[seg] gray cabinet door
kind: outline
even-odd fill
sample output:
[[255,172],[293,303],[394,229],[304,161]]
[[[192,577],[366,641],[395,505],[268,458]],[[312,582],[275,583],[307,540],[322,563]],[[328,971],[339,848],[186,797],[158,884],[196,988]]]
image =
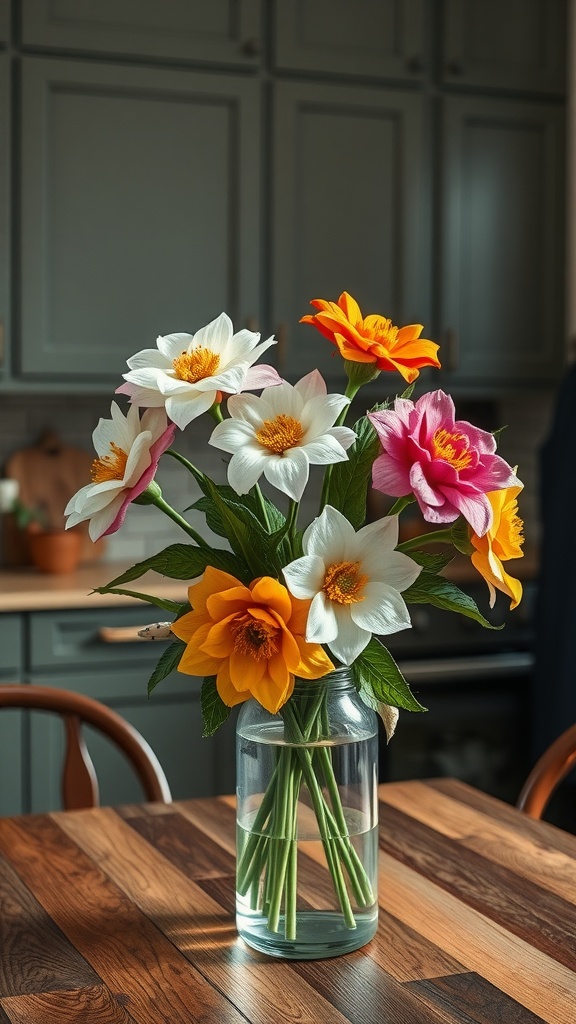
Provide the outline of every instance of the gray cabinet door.
[[421,79],[424,67],[424,0],[344,0],[276,0],[275,15],[275,66],[281,69],[301,70],[367,77],[392,78],[412,81]]
[[10,37],[10,0],[0,0],[0,42],[6,42]]
[[23,61],[21,352],[17,374],[25,381],[111,383],[126,369],[125,358],[141,348],[154,347],[158,333],[193,332],[225,310],[240,328],[247,318],[258,318],[259,274],[259,83],[243,77],[28,58]]
[[249,66],[257,62],[260,31],[260,0],[174,0],[22,0],[22,36],[24,45],[73,51],[95,52],[231,64]]
[[[20,709],[0,708],[0,816],[23,813],[24,809],[23,734],[24,717]],[[20,683],[22,674],[22,653],[23,642],[22,619],[18,614],[1,614],[0,619],[0,683]]]
[[567,0],[445,0],[444,7],[442,74],[445,82],[457,85],[472,85],[490,89],[510,89],[542,93],[561,94],[565,93]]
[[278,356],[280,371],[292,379],[318,367],[327,378],[337,378],[343,390],[343,369],[332,345],[310,326],[299,324],[300,317],[314,311],[309,302],[315,298],[335,300],[346,289],[359,303],[364,315],[379,313],[398,323],[429,323],[430,217],[431,207],[423,156],[423,100],[415,94],[357,87],[279,83],[275,95],[273,198],[272,326],[279,333]]
[[563,337],[562,294],[563,264],[562,227],[563,205],[563,110],[546,105],[483,99],[457,98],[445,100],[443,189],[442,203],[441,324],[443,346],[439,355],[450,382],[525,383],[551,381],[557,376]]
[[0,382],[7,371],[10,316],[10,169],[9,149],[10,99],[10,71],[8,57],[2,53],[0,57]]

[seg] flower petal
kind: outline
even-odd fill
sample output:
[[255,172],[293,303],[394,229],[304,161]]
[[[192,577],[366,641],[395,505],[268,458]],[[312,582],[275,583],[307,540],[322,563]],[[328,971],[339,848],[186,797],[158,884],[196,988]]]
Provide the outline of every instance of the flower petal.
[[379,582],[368,582],[363,589],[363,600],[350,606],[350,614],[353,622],[362,628],[378,635],[388,635],[410,627],[411,621],[406,605],[398,590],[387,584]]
[[297,599],[311,599],[323,587],[325,575],[325,563],[319,555],[308,555],[296,559],[282,570],[289,590]]
[[309,461],[303,449],[295,448],[284,453],[284,457],[271,456],[264,459],[264,474],[269,483],[296,501],[300,500],[307,484],[309,472]]
[[349,608],[358,606],[345,606],[335,605],[334,608],[337,627],[337,636],[328,642],[328,646],[337,659],[345,665],[351,665],[368,644],[371,638],[371,632],[363,628],[353,621]]

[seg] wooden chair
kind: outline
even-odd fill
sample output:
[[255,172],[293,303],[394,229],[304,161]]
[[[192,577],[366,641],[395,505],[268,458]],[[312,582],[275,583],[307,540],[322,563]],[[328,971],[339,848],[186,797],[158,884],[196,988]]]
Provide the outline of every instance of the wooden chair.
[[88,723],[113,740],[131,763],[138,777],[148,801],[172,802],[171,792],[164,772],[154,752],[139,732],[117,713],[94,699],[68,690],[29,684],[0,684],[0,708],[13,707],[47,711],[59,714],[64,721],[66,744],[62,781],[62,799],[65,810],[99,806],[99,791],[95,770],[82,734],[82,722]]
[[517,801],[516,806],[534,819],[541,818],[556,788],[576,765],[576,723],[558,737],[543,754],[532,769],[523,786]]

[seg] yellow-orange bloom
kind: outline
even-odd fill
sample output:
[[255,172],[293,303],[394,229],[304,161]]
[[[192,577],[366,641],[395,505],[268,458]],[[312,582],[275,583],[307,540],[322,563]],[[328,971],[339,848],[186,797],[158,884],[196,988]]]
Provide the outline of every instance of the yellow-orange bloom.
[[193,610],[172,623],[172,632],[188,645],[178,666],[181,672],[192,675],[215,676],[218,692],[223,702],[231,707],[254,696],[270,713],[276,713],[293,692],[295,678],[318,679],[333,670],[334,666],[319,644],[305,642],[305,632],[310,602],[295,599],[282,584],[270,577],[260,577],[247,587],[232,575],[208,566],[201,580],[189,588],[188,595]]
[[431,341],[419,337],[423,327],[417,324],[399,328],[393,325],[391,320],[377,314],[373,314],[363,318],[358,303],[346,292],[342,292],[337,303],[319,299],[313,300],[311,304],[321,311],[317,314],[304,316],[300,322],[312,324],[337,347],[344,359],[358,363],[374,364],[375,370],[398,371],[409,384],[418,377],[420,368],[427,366],[441,367],[437,355],[439,346]]
[[522,595],[522,585],[520,581],[508,575],[503,566],[502,562],[524,556],[521,547],[524,541],[522,533],[523,523],[518,514],[517,496],[522,489],[522,485],[487,493],[493,512],[493,524],[484,536],[471,535],[471,542],[476,549],[471,558],[472,563],[486,581],[490,592],[490,608],[494,605],[497,589],[511,598],[510,610],[514,609],[520,602]]

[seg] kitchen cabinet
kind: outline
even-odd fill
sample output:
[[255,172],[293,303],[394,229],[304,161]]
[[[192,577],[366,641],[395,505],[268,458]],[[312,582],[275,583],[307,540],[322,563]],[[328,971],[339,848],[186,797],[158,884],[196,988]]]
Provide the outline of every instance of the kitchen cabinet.
[[441,330],[443,375],[449,388],[459,384],[553,382],[561,366],[562,308],[563,132],[563,111],[556,106],[509,100],[468,97],[445,97],[443,135],[441,306]]
[[118,382],[128,356],[143,348],[154,347],[157,335],[179,331],[192,333],[225,309],[239,327],[259,313],[259,95],[257,83],[245,77],[28,57],[23,60],[22,108],[23,112],[22,162],[21,331],[18,376],[23,381],[102,383]]
[[8,41],[10,37],[10,0],[0,0],[0,44]]
[[208,62],[249,67],[258,61],[260,30],[260,0],[170,0],[75,0],[22,0],[22,39],[24,45],[49,49],[114,54],[122,56],[161,58],[184,61]]
[[[0,816],[21,813],[24,782],[23,773],[23,737],[24,717],[22,712],[16,709],[5,709],[0,712]],[[21,616],[14,614],[0,615],[0,682],[18,682],[21,676],[23,659],[23,635]]]
[[8,58],[5,54],[0,54],[0,382],[6,370],[10,322],[11,318],[10,311],[10,193],[9,129],[10,73]]
[[[167,775],[174,798],[208,795],[233,789],[234,771],[234,736],[231,722],[223,733],[203,740],[200,701],[201,680],[175,672],[161,682],[148,699],[146,683],[162,651],[160,645],[141,642],[105,642],[99,632],[102,626],[126,627],[144,624],[154,617],[150,607],[132,607],[59,609],[0,616],[0,642],[2,646],[2,679],[66,688],[95,698],[115,709],[142,733],[157,755]],[[0,712],[0,814],[36,811],[59,807],[64,736],[60,718],[40,712],[22,712],[9,710]],[[115,804],[142,801],[142,789],[120,752],[98,732],[87,727],[86,738],[98,775],[102,803]]]
[[[226,310],[237,326],[277,333],[280,343],[269,356],[290,379],[317,364],[328,377],[341,376],[330,347],[298,322],[314,297],[335,298],[346,288],[367,312],[380,311],[396,323],[423,322],[426,336],[441,342],[446,386],[482,389],[557,380],[563,343],[563,170],[566,0],[333,0],[204,0],[192,6],[183,0],[22,0],[21,36],[12,45],[19,103],[14,102],[14,137],[21,133],[21,150],[5,163],[18,169],[12,229],[0,163],[0,238],[0,302],[14,337],[0,373],[0,391],[110,392],[126,368],[125,359],[166,332],[193,331]],[[9,274],[18,285],[11,316]]]
[[488,90],[509,90],[562,96],[565,92],[567,11],[566,0],[445,0],[443,7],[443,34],[442,77],[445,84],[460,86],[473,86]]
[[412,82],[420,80],[424,69],[424,0],[365,0],[361,3],[351,3],[347,0],[275,0],[274,62],[277,69],[330,73],[342,76],[349,75],[359,78],[384,78]]
[[281,373],[293,380],[317,366],[326,377],[341,376],[341,363],[333,359],[334,347],[298,319],[312,311],[311,298],[335,299],[346,289],[360,302],[365,315],[378,310],[400,321],[430,323],[430,180],[425,168],[425,105],[421,96],[404,91],[282,81],[275,87],[273,184],[272,319],[280,340],[278,356]]

